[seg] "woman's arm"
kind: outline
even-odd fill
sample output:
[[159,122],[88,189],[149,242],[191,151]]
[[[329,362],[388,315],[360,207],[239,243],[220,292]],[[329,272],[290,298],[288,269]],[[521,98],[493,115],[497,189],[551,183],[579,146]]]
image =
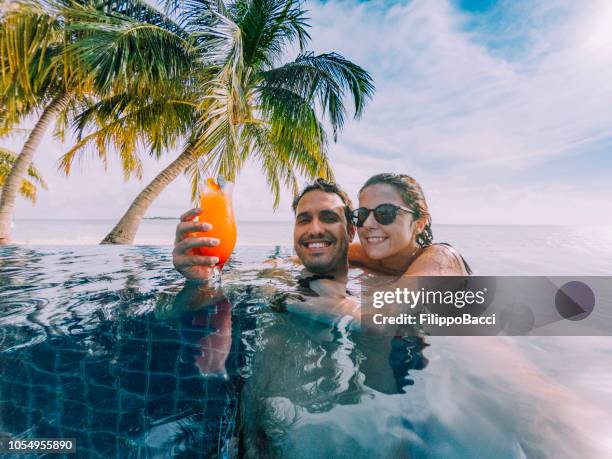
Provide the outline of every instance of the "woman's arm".
[[[457,251],[448,245],[436,244],[425,248],[422,252],[407,269],[403,276],[459,276],[468,274],[461,258]],[[395,271],[385,268],[380,261],[369,258],[358,241],[350,244],[348,257],[350,266],[365,268],[381,274],[398,275]]]
[[373,271],[377,273],[392,275],[397,274],[392,270],[386,269],[380,261],[369,258],[363,249],[360,242],[354,242],[349,245],[348,258],[350,268],[351,267],[365,268],[365,269]]

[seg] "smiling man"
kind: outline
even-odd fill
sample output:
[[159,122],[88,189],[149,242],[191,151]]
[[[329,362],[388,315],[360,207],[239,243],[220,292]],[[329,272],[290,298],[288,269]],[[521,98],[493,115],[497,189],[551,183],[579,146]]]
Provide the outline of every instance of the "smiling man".
[[304,266],[313,273],[332,277],[336,279],[345,278],[348,270],[348,247],[355,234],[355,229],[351,217],[352,206],[348,195],[335,184],[318,178],[314,183],[306,187],[295,199],[292,206],[295,214],[294,239],[294,247],[297,255]]

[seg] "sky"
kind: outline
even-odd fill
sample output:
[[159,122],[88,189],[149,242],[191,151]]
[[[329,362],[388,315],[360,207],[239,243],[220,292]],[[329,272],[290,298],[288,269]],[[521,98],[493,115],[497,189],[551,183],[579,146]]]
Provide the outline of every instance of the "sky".
[[[612,224],[612,111],[612,2],[608,0],[573,1],[569,0],[417,0],[398,2],[331,0],[306,2],[311,20],[311,49],[316,52],[337,51],[371,72],[377,89],[360,120],[350,120],[329,151],[336,178],[356,202],[361,183],[378,171],[411,174],[423,187],[434,223],[539,225],[544,224]],[[118,163],[112,160],[106,172],[94,157],[86,157],[67,179],[57,171],[57,159],[70,147],[70,139],[61,145],[49,132],[34,159],[50,187],[41,191],[36,206],[19,199],[15,218],[39,218],[118,219],[138,193],[178,152],[169,152],[161,161],[145,161],[143,181],[123,181]],[[276,213],[264,178],[253,164],[248,164],[238,177],[234,193],[234,204],[238,220],[292,220],[290,192],[285,194]],[[176,217],[190,207],[188,179],[181,176],[163,192],[146,215]],[[17,135],[0,140],[0,145],[19,151],[25,138]]]

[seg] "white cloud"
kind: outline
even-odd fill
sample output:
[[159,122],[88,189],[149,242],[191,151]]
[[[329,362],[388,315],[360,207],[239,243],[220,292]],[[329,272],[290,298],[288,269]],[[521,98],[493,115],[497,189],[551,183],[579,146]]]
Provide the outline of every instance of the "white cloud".
[[[354,9],[349,2],[330,2],[312,12],[316,22],[320,16],[334,19],[335,27],[317,30],[316,41],[320,49],[343,47],[347,54],[373,70],[378,84],[378,92],[362,123],[354,126],[344,135],[370,149],[378,149],[383,154],[409,154],[417,158],[441,157],[469,161],[489,160],[493,157],[502,160],[529,158],[533,160],[551,155],[569,153],[576,143],[612,135],[611,91],[612,53],[592,53],[575,44],[544,55],[543,43],[533,43],[539,57],[534,63],[530,53],[517,62],[508,62],[490,54],[485,46],[473,42],[472,34],[461,31],[461,16],[444,0],[414,2],[385,10],[370,2]],[[554,31],[542,30],[542,39],[551,40],[551,35],[565,40],[564,31],[577,28],[574,22],[558,24]],[[580,18],[579,23],[587,25],[586,19]],[[591,14],[596,15],[597,9],[592,7]]]
[[[373,173],[383,171],[408,172],[422,182],[437,222],[472,223],[476,214],[462,209],[478,210],[478,223],[612,223],[612,218],[599,210],[612,196],[612,188],[587,176],[575,176],[572,181],[546,174],[545,164],[558,158],[585,155],[612,135],[612,4],[606,1],[529,3],[530,10],[510,10],[513,19],[499,31],[465,27],[469,16],[456,10],[447,0],[418,0],[388,7],[379,2],[342,1],[309,4],[314,50],[339,52],[373,72],[378,89],[362,120],[348,123],[337,144],[331,144],[331,154],[338,181],[355,197],[360,184]],[[84,171],[67,180],[55,174],[55,162],[65,148],[47,138],[36,159],[49,183],[51,191],[41,193],[40,203],[34,208],[21,202],[16,216],[118,218],[138,192],[171,158],[145,166],[145,181],[123,183],[116,163],[104,174],[97,163],[89,163]],[[262,176],[251,166],[241,174],[234,195],[239,219],[291,219],[288,195],[275,215],[271,211],[272,200]],[[190,204],[187,180],[180,178],[167,189],[150,210],[149,215],[177,215]],[[490,43],[503,41],[503,34],[526,37],[522,48],[509,52],[491,47]],[[569,203],[574,211],[569,215],[563,212]],[[540,178],[532,171],[543,169]]]

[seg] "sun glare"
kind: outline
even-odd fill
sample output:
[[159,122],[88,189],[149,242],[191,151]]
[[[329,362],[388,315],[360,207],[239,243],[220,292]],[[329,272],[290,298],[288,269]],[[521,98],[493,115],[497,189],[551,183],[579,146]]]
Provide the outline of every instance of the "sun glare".
[[586,24],[586,43],[591,47],[596,47],[608,53],[612,53],[612,27],[610,26],[612,23],[612,2],[608,1],[600,2],[599,9],[592,16],[591,22]]

